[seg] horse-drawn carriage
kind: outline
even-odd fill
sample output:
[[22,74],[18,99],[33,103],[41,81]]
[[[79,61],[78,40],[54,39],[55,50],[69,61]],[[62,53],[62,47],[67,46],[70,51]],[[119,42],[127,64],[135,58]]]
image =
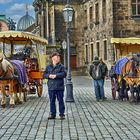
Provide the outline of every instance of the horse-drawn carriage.
[[[116,92],[117,90],[119,94],[119,98],[123,100],[125,98],[133,102],[137,102],[139,101],[140,87],[140,38],[112,38],[111,41],[114,45],[115,54],[116,58],[116,64],[112,67],[114,72],[114,77],[112,77],[112,94],[114,100],[116,97]],[[132,96],[128,96],[128,91],[130,91],[131,95]]]
[[46,58],[46,49],[45,45],[48,43],[47,40],[31,33],[25,32],[12,31],[9,31],[5,32],[0,32],[0,89],[2,96],[1,104],[4,108],[6,104],[5,99],[6,96],[10,96],[10,105],[13,106],[15,105],[15,97],[17,97],[17,102],[22,103],[20,102],[26,101],[27,93],[37,93],[39,97],[41,97],[43,88],[43,72],[45,68]]

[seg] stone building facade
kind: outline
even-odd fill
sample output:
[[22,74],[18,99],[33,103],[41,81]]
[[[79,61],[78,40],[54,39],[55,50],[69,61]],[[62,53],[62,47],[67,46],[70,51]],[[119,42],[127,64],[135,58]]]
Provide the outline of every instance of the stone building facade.
[[[56,1],[48,0],[35,0],[33,3],[34,9],[35,7],[36,23],[36,33],[40,34],[43,37],[47,39],[48,39],[49,45],[46,47],[55,48],[55,50],[60,49],[62,48],[62,44],[63,40],[66,40],[66,23],[64,22],[63,13],[64,6],[66,5],[67,1],[68,0],[54,0]],[[76,40],[75,36],[76,31],[75,26],[76,20],[74,15],[73,23],[72,21],[71,26],[71,34],[70,38],[71,60],[71,67],[74,69],[78,68],[77,67],[77,55],[75,42]],[[80,3],[80,0],[71,0],[70,3],[73,7],[74,11],[78,11]],[[48,50],[47,53],[50,53]],[[52,48],[51,50],[53,50]]]
[[[71,59],[72,65],[76,68],[83,70],[93,61],[94,56],[98,56],[102,58],[108,65],[110,67],[115,59],[115,51],[113,45],[111,42],[111,38],[114,37],[122,38],[125,37],[140,37],[140,19],[139,21],[140,13],[139,7],[140,3],[139,0],[81,0],[71,0],[70,3],[75,10],[73,22],[71,28]],[[62,41],[66,39],[66,25],[65,25],[62,12],[66,3],[66,0],[35,0],[33,4],[35,8],[36,16],[36,31],[42,36],[48,39],[50,45],[54,46],[61,45]]]
[[115,53],[116,49],[115,51],[112,43],[111,45],[111,38],[115,37],[120,38],[136,37],[140,37],[140,7],[139,9],[140,2],[137,0],[89,0],[85,0],[83,4],[86,17],[86,21],[84,29],[84,41],[85,63],[88,64],[92,62],[94,56],[97,55],[103,59],[108,65],[110,68],[110,66],[116,58]]

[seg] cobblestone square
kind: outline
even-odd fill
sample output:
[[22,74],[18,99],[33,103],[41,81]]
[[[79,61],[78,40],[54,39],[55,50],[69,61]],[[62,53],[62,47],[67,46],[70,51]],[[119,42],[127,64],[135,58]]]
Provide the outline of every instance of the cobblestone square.
[[75,103],[65,103],[66,109],[65,116],[66,114],[66,120],[60,120],[58,114],[55,120],[48,120],[47,118],[49,115],[49,102],[47,92],[47,87],[44,83],[44,93],[42,97],[37,97],[37,95],[28,95],[28,101],[20,105],[16,105],[15,108],[11,108],[7,107],[4,109],[0,106],[0,139],[3,140],[140,140],[140,105],[131,104],[126,101],[113,100],[111,94],[110,80],[106,81],[105,86],[105,93],[108,101],[100,102],[96,102],[94,92],[93,94],[92,82],[90,77],[86,77],[73,77],[73,83],[74,95]]

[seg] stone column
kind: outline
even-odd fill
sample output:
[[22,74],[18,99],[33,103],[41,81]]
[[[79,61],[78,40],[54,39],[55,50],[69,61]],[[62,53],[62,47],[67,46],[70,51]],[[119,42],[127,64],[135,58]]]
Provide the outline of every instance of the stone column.
[[43,3],[41,6],[41,23],[40,21],[41,29],[41,36],[44,37],[44,14]]
[[46,3],[46,8],[44,17],[45,19],[45,28],[46,38],[49,39],[49,13],[48,9],[49,11],[48,0]]

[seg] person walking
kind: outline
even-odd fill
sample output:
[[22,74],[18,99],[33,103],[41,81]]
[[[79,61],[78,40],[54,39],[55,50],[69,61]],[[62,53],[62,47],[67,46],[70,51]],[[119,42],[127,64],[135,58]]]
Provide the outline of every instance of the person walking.
[[44,71],[44,76],[45,80],[47,77],[48,81],[48,89],[50,104],[50,117],[49,115],[48,119],[55,119],[56,117],[56,106],[55,101],[56,103],[56,97],[59,103],[59,115],[61,120],[64,119],[65,119],[65,113],[64,115],[65,110],[64,99],[63,101],[64,93],[64,79],[66,76],[66,70],[64,66],[60,62],[60,54],[58,52],[54,52],[51,56],[52,62],[53,63],[47,66],[45,72]]
[[95,92],[96,99],[98,102],[101,98],[101,101],[104,101],[105,100],[104,89],[104,74],[103,76],[104,72],[104,67],[102,63],[100,62],[99,57],[95,56],[94,59],[93,63],[90,65],[89,73],[93,79],[93,83]]

